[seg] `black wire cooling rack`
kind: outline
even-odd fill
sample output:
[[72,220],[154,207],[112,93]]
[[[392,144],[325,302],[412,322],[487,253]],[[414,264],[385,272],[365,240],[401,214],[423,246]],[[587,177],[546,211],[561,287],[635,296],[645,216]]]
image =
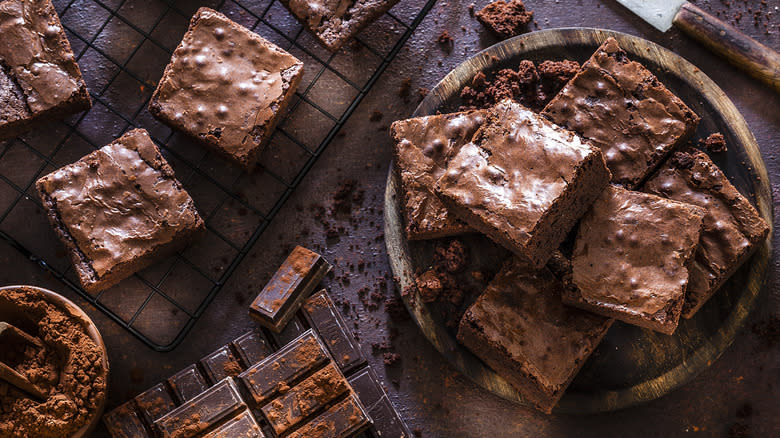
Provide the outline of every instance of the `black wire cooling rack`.
[[[334,54],[323,49],[277,0],[53,0],[93,98],[92,110],[46,126],[0,146],[0,237],[156,351],[170,351],[177,347],[371,88],[436,2],[429,0],[421,7],[412,0],[402,1],[358,35],[353,42]],[[208,233],[184,251],[137,274],[106,291],[91,295],[80,287],[63,248],[51,230],[33,185],[36,179],[107,144],[127,130],[137,127],[147,129],[192,197],[206,222]],[[145,106],[197,7],[211,6],[303,60],[306,72],[286,115],[261,156],[259,169],[251,174],[241,172],[181,134],[172,131],[151,117]]]

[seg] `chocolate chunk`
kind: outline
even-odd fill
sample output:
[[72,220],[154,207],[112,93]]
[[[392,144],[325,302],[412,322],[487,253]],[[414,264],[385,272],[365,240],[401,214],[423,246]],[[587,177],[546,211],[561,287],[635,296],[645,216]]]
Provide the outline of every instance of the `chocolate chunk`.
[[114,409],[107,414],[103,416],[103,422],[111,436],[115,438],[141,438],[151,436],[144,427],[143,423],[140,418],[138,413],[132,400]]
[[366,367],[356,373],[347,380],[357,395],[364,406],[371,406],[378,402],[385,394],[385,392],[378,380],[372,368]]
[[204,378],[195,365],[190,365],[167,380],[168,385],[171,388],[179,403],[182,403],[193,398],[206,390],[208,386]]
[[233,341],[232,344],[242,361],[246,366],[251,366],[259,362],[273,352],[273,350],[268,342],[262,334],[254,331],[245,334]]
[[322,290],[309,298],[303,305],[303,312],[311,327],[316,330],[327,347],[339,368],[345,373],[366,362],[357,342],[352,335],[338,310],[326,291]]
[[272,336],[277,346],[281,347],[289,343],[306,331],[307,328],[302,317],[296,314],[279,333],[272,333]]
[[233,378],[227,378],[206,391],[160,418],[154,423],[161,436],[167,438],[184,438],[193,437],[214,426],[234,413],[246,408]]
[[259,405],[263,404],[278,392],[286,389],[302,376],[330,361],[330,358],[325,347],[317,336],[312,330],[308,330],[302,335],[259,363],[254,365],[239,376],[255,402]]
[[244,411],[230,419],[220,427],[203,436],[203,438],[264,438],[265,436],[256,420],[249,411]]
[[176,407],[168,391],[162,383],[158,384],[147,390],[135,398],[136,405],[147,425],[151,426],[158,419]]
[[[364,408],[361,403],[354,394],[350,394],[347,398],[331,407],[327,410],[299,428],[288,436],[288,438],[337,438],[354,436],[358,434],[371,424],[368,416]],[[381,438],[385,438],[385,435],[380,435]],[[407,438],[412,436],[407,434]]]
[[393,406],[388,397],[385,394],[381,399],[372,406],[366,409],[373,422],[372,430],[381,438],[408,438],[412,437],[410,431]]
[[319,283],[331,268],[330,264],[320,255],[303,247],[297,246],[288,257],[250,306],[250,315],[262,325],[277,333],[282,329],[293,316],[305,298]]
[[244,369],[230,350],[229,346],[225,345],[199,361],[200,364],[204,370],[206,376],[211,383],[214,384],[228,377],[234,377],[241,373]]
[[350,390],[349,384],[335,365],[330,363],[278,397],[262,407],[262,411],[278,436],[285,434],[309,416],[314,414]]

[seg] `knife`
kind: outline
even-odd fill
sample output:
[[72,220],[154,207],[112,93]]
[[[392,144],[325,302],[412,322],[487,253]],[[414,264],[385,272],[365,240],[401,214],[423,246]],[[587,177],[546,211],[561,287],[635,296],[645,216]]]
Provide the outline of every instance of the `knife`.
[[616,0],[621,4],[660,31],[665,32],[674,25],[713,51],[726,59],[732,64],[766,83],[777,91],[780,91],[780,54],[754,40],[734,27],[707,13],[698,7],[684,0]]

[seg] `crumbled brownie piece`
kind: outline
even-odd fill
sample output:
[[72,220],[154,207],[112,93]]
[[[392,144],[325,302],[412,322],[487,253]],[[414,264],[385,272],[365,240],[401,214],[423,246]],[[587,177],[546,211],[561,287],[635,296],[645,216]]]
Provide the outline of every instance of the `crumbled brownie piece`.
[[489,4],[476,13],[477,20],[491,31],[499,38],[506,39],[526,32],[528,23],[532,21],[533,11],[526,11],[525,6],[521,0],[511,0],[508,2],[502,0],[498,0]]
[[727,148],[724,136],[720,132],[711,134],[705,139],[700,139],[699,144],[707,149],[710,153],[719,153],[726,152]]
[[444,269],[438,269],[451,273],[457,273],[463,270],[468,262],[467,249],[461,240],[454,239],[446,246],[438,242],[434,250],[434,264]]
[[451,44],[454,40],[451,36],[447,30],[443,30],[437,38],[437,43],[441,45],[451,45]]
[[443,288],[442,282],[435,270],[428,270],[415,278],[415,284],[424,302],[432,302],[436,300],[441,293]]

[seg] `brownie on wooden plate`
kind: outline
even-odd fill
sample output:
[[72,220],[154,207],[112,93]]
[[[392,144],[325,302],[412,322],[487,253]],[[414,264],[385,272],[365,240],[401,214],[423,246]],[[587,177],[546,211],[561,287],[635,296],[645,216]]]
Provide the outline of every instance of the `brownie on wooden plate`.
[[530,110],[510,100],[506,99],[487,111],[485,121],[470,143],[464,145],[448,164],[446,171],[437,182],[435,191],[446,207],[471,226],[530,262],[537,268],[542,267],[573,226],[608,183],[610,175],[599,149],[583,141],[573,133],[551,123]]
[[196,12],[182,41],[175,51],[149,104],[150,112],[167,124],[197,139],[248,171],[254,167],[259,152],[269,139],[274,128],[302,78],[304,64],[292,55],[212,9],[202,8]]
[[103,290],[151,264],[158,258],[185,246],[204,226],[191,198],[175,178],[173,171],[144,130],[137,129],[126,133],[110,144],[38,180],[36,185],[52,226],[67,248],[82,287],[91,292]]
[[667,334],[672,334],[677,327],[689,277],[689,266],[698,243],[705,211],[699,207],[649,194],[627,190],[617,186],[610,186],[600,196],[581,220],[575,242],[571,263],[573,288],[568,288],[563,295],[564,303]]
[[328,50],[335,52],[346,42],[353,37],[361,30],[386,12],[396,4],[399,0],[279,0]]
[[704,152],[691,148],[676,152],[644,186],[644,191],[667,198],[696,205],[705,209],[702,234],[690,271],[690,277],[682,312],[683,317],[690,319],[713,294],[750,256],[769,233],[769,227],[750,203],[730,182],[722,172]]
[[506,380],[541,411],[550,413],[578,371],[598,344],[612,323],[612,319],[562,305],[561,297],[564,287],[547,268],[536,270],[530,268],[516,257],[512,257],[489,284],[485,291],[465,313],[460,323],[457,339]]
[[87,89],[58,16],[50,0],[0,0],[0,141],[16,136],[30,129],[37,123],[61,117],[90,108],[91,102]]
[[468,142],[484,120],[485,111],[478,110],[465,112],[419,117],[394,122],[391,126],[391,133],[395,143],[394,149],[396,166],[400,177],[403,194],[407,239],[412,240],[430,239],[451,236],[473,231],[469,226],[451,214],[433,193],[433,188],[437,180],[445,171],[448,161]]
[[560,92],[545,108],[542,113],[558,124],[576,132],[602,149],[613,177],[612,181],[631,189],[638,187],[667,156],[695,130],[700,118],[676,96],[669,91],[647,68],[630,59],[614,38],[608,38]]

